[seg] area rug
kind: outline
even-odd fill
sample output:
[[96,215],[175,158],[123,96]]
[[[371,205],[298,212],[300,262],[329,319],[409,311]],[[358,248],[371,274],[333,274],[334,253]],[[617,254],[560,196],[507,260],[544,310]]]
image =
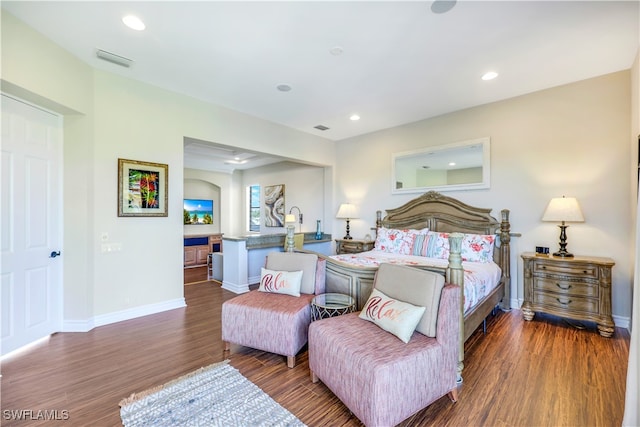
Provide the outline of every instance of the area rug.
[[139,393],[135,393],[120,402],[120,414],[124,427],[152,426],[156,427],[171,426],[232,426],[304,426],[304,424],[234,368],[225,361],[198,370],[161,386]]

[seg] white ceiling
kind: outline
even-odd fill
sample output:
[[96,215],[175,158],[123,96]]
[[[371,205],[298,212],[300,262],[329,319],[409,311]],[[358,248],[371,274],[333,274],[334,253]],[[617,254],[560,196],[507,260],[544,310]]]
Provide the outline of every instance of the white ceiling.
[[[459,1],[448,13],[433,14],[430,1],[391,2],[373,1],[253,1],[179,1],[104,2],[92,1],[1,1],[2,7],[92,66],[204,100],[335,141],[559,85],[631,68],[640,42],[638,1]],[[129,69],[96,58],[97,48],[134,60]],[[146,23],[146,30],[139,32],[126,28],[120,19],[126,14],[136,14]],[[479,78],[490,69],[500,73],[497,79],[486,82]],[[275,89],[278,84],[289,84],[293,90],[284,93]],[[359,121],[348,120],[353,113],[362,116]],[[329,127],[325,132],[314,129],[317,124]],[[343,51],[339,56],[330,52],[337,46]]]

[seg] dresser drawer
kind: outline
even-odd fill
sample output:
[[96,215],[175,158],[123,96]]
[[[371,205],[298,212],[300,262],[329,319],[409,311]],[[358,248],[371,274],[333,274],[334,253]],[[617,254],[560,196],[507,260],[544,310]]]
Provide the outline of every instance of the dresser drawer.
[[375,242],[371,240],[342,239],[336,239],[336,253],[339,254],[354,253],[358,253],[372,250]]
[[548,291],[558,293],[564,295],[571,295],[591,297],[597,298],[599,295],[599,285],[577,281],[571,281],[555,279],[551,277],[545,277],[543,278],[534,278],[533,286],[535,291]]
[[598,313],[599,309],[597,299],[592,299],[571,295],[563,295],[553,294],[534,290],[533,301],[535,303],[573,311],[579,311],[589,313]]
[[540,273],[563,275],[578,276],[582,278],[589,278],[598,279],[598,266],[593,264],[587,264],[573,263],[569,264],[555,263],[541,263],[539,262],[534,264],[534,274],[542,274]]
[[343,242],[342,241],[341,246],[342,251],[347,252],[361,252],[363,248],[363,247],[362,243],[358,242]]

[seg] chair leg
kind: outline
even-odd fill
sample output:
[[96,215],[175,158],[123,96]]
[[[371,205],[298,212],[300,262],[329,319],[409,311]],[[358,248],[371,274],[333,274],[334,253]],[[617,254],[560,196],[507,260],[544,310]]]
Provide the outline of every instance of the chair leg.
[[288,368],[294,368],[295,366],[296,361],[296,357],[294,356],[287,356],[287,364]]
[[457,402],[458,398],[458,387],[454,387],[448,394],[448,396],[453,403]]
[[311,375],[311,379],[312,383],[316,383],[320,380],[319,379],[315,373],[316,372],[311,371],[310,373]]

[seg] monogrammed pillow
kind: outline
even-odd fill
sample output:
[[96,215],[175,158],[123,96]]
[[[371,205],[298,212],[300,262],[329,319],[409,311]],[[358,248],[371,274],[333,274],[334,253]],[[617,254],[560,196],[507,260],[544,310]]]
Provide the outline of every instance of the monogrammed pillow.
[[417,306],[398,300],[393,299],[374,288],[372,293],[360,313],[359,317],[372,322],[384,330],[393,334],[407,344],[411,337],[422,317],[426,308]]
[[278,271],[261,268],[261,277],[258,290],[262,292],[285,294],[298,297],[299,298],[303,272],[301,271],[294,271],[290,272],[286,271]]

